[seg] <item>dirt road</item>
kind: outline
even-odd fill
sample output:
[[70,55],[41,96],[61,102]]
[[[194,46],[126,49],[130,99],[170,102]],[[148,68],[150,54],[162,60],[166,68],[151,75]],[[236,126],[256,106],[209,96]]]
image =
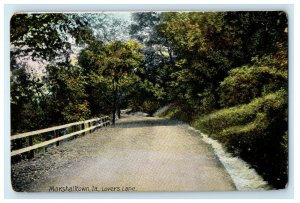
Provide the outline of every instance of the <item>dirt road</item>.
[[33,160],[21,162],[13,166],[12,174],[15,188],[20,191],[63,191],[67,190],[80,191],[121,191],[125,190],[130,191],[222,191],[235,190],[232,180],[220,162],[214,154],[212,148],[207,144],[203,142],[198,134],[188,129],[187,125],[166,119],[132,116],[128,116],[118,121],[116,126],[107,128],[101,129],[93,133],[66,143],[49,151],[41,157]]

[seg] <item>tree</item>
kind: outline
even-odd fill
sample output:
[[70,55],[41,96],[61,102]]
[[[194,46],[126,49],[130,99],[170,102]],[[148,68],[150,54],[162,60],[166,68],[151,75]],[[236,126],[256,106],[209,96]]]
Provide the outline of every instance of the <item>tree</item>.
[[[113,124],[115,123],[116,115],[117,111],[120,111],[121,99],[127,92],[123,90],[131,84],[130,80],[137,80],[134,74],[140,66],[141,61],[143,60],[143,56],[140,52],[141,45],[133,41],[124,42],[117,41],[104,44],[100,42],[96,42],[85,49],[80,53],[79,64],[84,68],[87,75],[89,75],[93,83],[104,88],[104,92],[110,92],[110,96],[105,98],[110,102]],[[88,88],[94,88],[94,86]]]
[[91,37],[91,31],[87,26],[87,22],[75,14],[15,14],[11,19],[10,31],[11,51],[11,58],[12,68],[15,66],[16,58],[23,57],[30,57],[34,60],[43,59],[48,61],[52,61],[57,57],[61,60],[67,60],[67,55],[71,48],[71,43],[70,38],[73,38],[77,44],[83,43],[83,42]]
[[90,14],[85,13],[80,15],[81,18],[85,19],[88,23],[88,27],[92,29],[93,34],[96,39],[106,43],[114,41],[122,41],[124,42],[129,40],[129,28],[130,24],[127,20],[120,18],[116,17],[115,15],[111,13],[107,13],[103,12],[104,13],[88,13]]
[[157,26],[161,23],[163,14],[160,12],[138,12],[132,14],[132,19],[133,21],[130,28],[131,37],[137,40],[144,45],[142,52],[144,54],[145,58],[142,65],[144,69],[138,73],[138,74],[141,79],[141,84],[134,98],[132,96],[132,107],[136,110],[145,111],[149,113],[154,112],[161,105],[167,104],[170,100],[166,92],[168,88],[167,83],[171,80],[170,75],[172,72],[172,67],[174,64],[174,60],[173,52],[166,38],[164,38],[158,33]]
[[43,85],[42,81],[37,80],[33,80],[26,72],[25,68],[20,68],[12,71],[12,75],[10,80],[11,90],[11,128],[12,134],[19,133],[36,129],[40,127],[44,126],[40,118],[45,116],[44,115],[43,111],[40,107],[41,100],[39,99],[46,96],[44,92],[40,89]]
[[[47,113],[52,113],[52,110],[47,111],[52,104],[48,101],[53,101],[52,94],[47,83],[44,80],[45,73],[38,72],[37,76],[30,72],[48,64],[53,64],[65,66],[70,62],[70,56],[72,45],[78,44],[82,44],[92,38],[92,32],[87,26],[87,22],[84,18],[80,18],[78,14],[16,14],[12,16],[10,29],[11,55],[11,84],[12,132],[22,132],[30,130],[34,130],[64,121],[61,119],[56,120]],[[28,67],[35,61],[39,61],[42,66],[36,67]]]
[[161,37],[166,38],[169,43],[171,48],[174,52],[175,61],[171,75],[172,80],[168,83],[172,91],[170,94],[176,95],[176,103],[187,104],[193,108],[195,112],[206,113],[218,107],[218,82],[223,80],[231,66],[232,62],[229,58],[232,54],[233,47],[239,47],[239,43],[232,43],[233,37],[230,33],[226,33],[224,29],[223,13],[199,13],[192,12],[188,13],[163,13],[163,22],[156,27]]
[[207,113],[219,108],[220,90],[219,83],[224,80],[230,70],[250,63],[252,57],[261,57],[266,54],[273,54],[278,51],[277,44],[280,43],[282,47],[286,47],[286,39],[287,35],[284,31],[286,27],[286,17],[284,13],[280,12],[209,12],[205,13],[195,12],[178,12],[176,13],[163,13],[163,19],[157,27],[158,32],[160,36],[167,39],[174,54],[176,61],[171,77],[173,78],[170,84],[173,94],[178,95],[180,103],[188,103],[196,112]]
[[86,81],[86,77],[83,75],[81,67],[77,66],[68,65],[64,66],[60,65],[48,65],[47,70],[48,74],[46,78],[46,82],[48,86],[49,92],[49,98],[46,109],[44,110],[48,113],[48,117],[51,121],[51,123],[60,124],[58,123],[72,122],[89,119],[90,115],[89,104],[87,100],[87,95],[85,89]]
[[258,12],[252,11],[254,12],[227,12],[224,16],[224,20],[226,24],[227,29],[234,33],[235,39],[239,39],[241,46],[241,56],[239,61],[233,66],[238,67],[245,64],[250,61],[251,61],[252,57],[258,56],[260,57],[264,55],[273,54],[277,54],[279,50],[286,50],[288,43],[288,37],[287,33],[288,21],[286,13],[281,11],[272,11]]

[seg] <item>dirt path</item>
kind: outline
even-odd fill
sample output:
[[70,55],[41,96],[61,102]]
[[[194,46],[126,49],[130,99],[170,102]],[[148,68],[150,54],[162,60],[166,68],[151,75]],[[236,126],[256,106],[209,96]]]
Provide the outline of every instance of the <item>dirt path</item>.
[[67,142],[44,155],[40,158],[26,162],[22,162],[13,167],[14,180],[18,182],[18,175],[22,176],[19,168],[25,171],[29,169],[33,171],[37,170],[36,174],[30,184],[23,188],[19,187],[21,191],[49,191],[50,188],[55,191],[74,190],[104,191],[108,190],[119,191],[125,190],[134,191],[220,191],[235,190],[233,183],[223,166],[214,154],[212,148],[201,140],[201,137],[194,132],[188,129],[187,125],[165,119],[145,117],[128,116],[118,121],[116,126],[98,130],[98,131],[75,140]]

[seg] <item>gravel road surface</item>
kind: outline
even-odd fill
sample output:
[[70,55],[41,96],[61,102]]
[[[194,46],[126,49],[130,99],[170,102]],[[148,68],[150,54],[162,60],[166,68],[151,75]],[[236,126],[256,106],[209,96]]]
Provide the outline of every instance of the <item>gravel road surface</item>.
[[44,154],[30,160],[24,160],[12,165],[12,184],[15,191],[41,192],[56,191],[64,192],[69,191],[80,192],[133,191],[223,191],[236,190],[233,182],[225,169],[214,153],[210,145],[203,142],[199,134],[189,129],[188,125],[175,121],[153,117],[127,115],[118,121],[115,127],[102,128],[93,133],[62,144],[49,150]]

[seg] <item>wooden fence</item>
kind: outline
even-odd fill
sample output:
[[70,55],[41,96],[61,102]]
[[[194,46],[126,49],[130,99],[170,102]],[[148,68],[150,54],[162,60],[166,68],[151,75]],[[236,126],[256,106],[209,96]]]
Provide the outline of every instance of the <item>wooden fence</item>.
[[[23,139],[27,139],[29,140],[29,144],[30,146],[19,149],[13,150],[11,152],[11,156],[19,155],[26,152],[30,152],[36,149],[43,147],[45,147],[51,144],[55,144],[55,142],[58,146],[60,140],[61,141],[78,135],[83,134],[87,132],[91,132],[97,128],[104,126],[106,126],[110,124],[109,118],[110,117],[106,116],[104,117],[91,119],[89,120],[76,122],[63,125],[59,126],[52,127],[35,131],[28,132],[11,136],[11,143],[17,141],[15,140]],[[35,144],[33,144],[33,136],[37,136],[49,132],[54,135],[52,139]],[[80,130],[74,132],[68,133],[68,129],[72,127],[76,127],[78,125]],[[58,133],[59,130],[64,132],[63,135],[59,136]]]

